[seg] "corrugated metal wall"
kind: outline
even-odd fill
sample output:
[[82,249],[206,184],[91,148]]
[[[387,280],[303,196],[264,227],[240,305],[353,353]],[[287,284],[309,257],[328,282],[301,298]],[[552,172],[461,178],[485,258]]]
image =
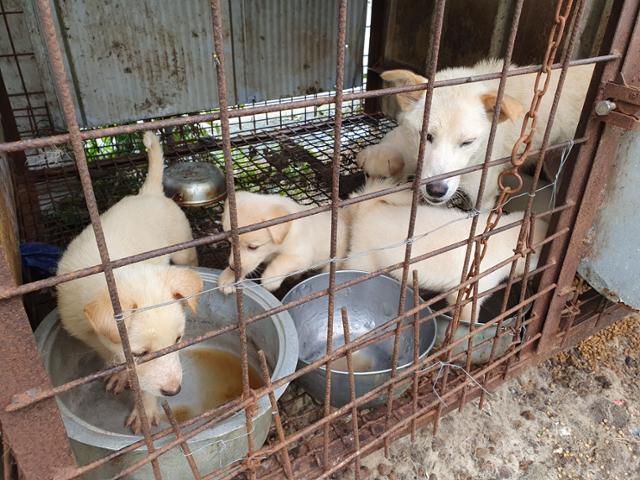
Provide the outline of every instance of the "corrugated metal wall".
[[637,192],[640,181],[640,132],[627,131],[622,134],[610,182],[606,189],[600,209],[585,242],[585,255],[579,266],[578,271],[597,291],[614,302],[621,301],[632,308],[640,309],[640,283],[637,278],[640,267],[640,246],[637,241],[640,234],[640,197]]
[[[73,78],[78,110],[83,126],[97,126],[153,117],[208,110],[217,106],[210,9],[208,0],[54,0],[59,33],[65,47],[66,61]],[[240,104],[331,90],[335,83],[337,0],[234,0],[223,3],[225,49],[230,100]],[[366,0],[351,0],[349,10],[345,87],[361,86],[364,33],[366,14]],[[27,11],[30,18],[33,45],[44,80],[44,86],[57,129],[63,126],[54,94],[32,1],[25,0],[29,5]]]

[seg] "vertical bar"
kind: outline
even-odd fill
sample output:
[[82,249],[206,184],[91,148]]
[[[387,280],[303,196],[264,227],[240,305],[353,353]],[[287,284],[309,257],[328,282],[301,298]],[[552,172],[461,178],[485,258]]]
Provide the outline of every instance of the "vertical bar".
[[[598,202],[603,186],[609,177],[618,143],[619,131],[615,128],[603,125],[600,119],[589,110],[584,112],[582,119],[590,120],[584,127],[584,134],[593,140],[582,147],[575,161],[574,172],[579,172],[583,176],[574,175],[567,188],[567,197],[571,199],[575,198],[579,200],[579,207],[561,214],[558,219],[558,229],[567,226],[572,226],[572,235],[564,242],[553,243],[548,256],[554,260],[558,259],[558,267],[545,273],[541,281],[557,282],[559,289],[571,285],[579,262],[581,248],[577,248],[591,226],[595,213],[594,205]],[[620,13],[612,17],[618,20],[612,23],[613,35],[610,52],[628,53],[619,60],[611,62],[604,66],[598,83],[615,80],[626,68],[630,68],[629,73],[638,70],[637,56],[629,55],[638,44],[639,33],[638,22],[640,4],[639,0],[628,0],[623,3],[615,3],[614,8],[618,7]],[[539,353],[551,349],[560,323],[559,315],[566,301],[559,291],[542,299],[534,305],[534,311],[547,313],[542,331],[542,337],[535,350]],[[530,330],[536,331],[542,328],[542,314]],[[632,75],[625,75],[627,82],[635,86],[637,78]],[[599,88],[594,100],[602,99],[602,89]]]
[[567,322],[567,325],[559,348],[565,348],[569,335],[569,333],[572,328],[576,318],[579,312],[578,302],[584,281],[581,277],[576,283],[575,287],[575,291],[573,297],[569,303],[569,306],[572,307],[571,314]]
[[[327,341],[326,354],[330,355],[332,350],[333,320],[335,305],[335,292],[336,282],[335,277],[337,265],[335,261],[337,250],[339,207],[340,207],[339,190],[342,114],[346,32],[347,8],[347,0],[339,0],[337,43],[336,78],[334,142],[332,166],[331,238],[330,255],[332,260],[330,264],[329,277],[328,310]],[[330,398],[331,390],[331,364],[329,360],[326,365],[325,399],[324,408],[324,413],[327,417],[331,412]],[[329,469],[329,435],[331,422],[327,422],[324,426],[323,462],[325,471]]]
[[[33,388],[50,389],[49,380],[39,357],[36,343],[20,297],[10,299],[0,301],[0,336],[2,343],[0,350],[0,377],[2,384],[0,391],[0,422],[4,447],[4,462],[9,460],[9,450],[27,478],[53,478],[58,471],[76,466],[66,432],[55,399],[51,398],[25,409],[14,412],[6,412],[6,406],[10,404],[13,396]],[[0,248],[0,285],[15,286],[15,281],[4,251]],[[11,448],[9,448],[9,436],[11,440]],[[11,470],[5,470],[5,476]]]
[[[507,51],[504,58],[493,118],[482,170],[480,183],[474,209],[478,212],[482,205],[482,197],[485,189],[489,162],[491,158],[503,96],[506,85],[506,80],[516,35],[519,18],[522,7],[522,0],[515,8]],[[458,326],[462,309],[462,302],[466,289],[459,289],[451,321],[447,329],[444,344],[448,344]],[[461,278],[461,283],[466,279],[469,266],[470,258],[479,216],[475,215],[472,220]],[[437,408],[436,416],[434,422],[434,435],[438,432],[443,406],[441,402]],[[448,384],[449,369],[446,364],[444,367],[441,392],[446,393]],[[475,246],[475,256],[471,268],[479,263],[480,247],[481,241],[476,241]],[[477,299],[477,279],[473,284],[474,294],[472,300],[472,310],[475,314]],[[452,350],[448,350],[446,358],[448,363],[451,357]],[[468,350],[473,341],[470,337],[468,346]],[[462,407],[464,395],[462,395],[460,403]]]
[[[419,361],[420,351],[420,312],[415,312],[413,320],[413,366],[417,365]],[[417,368],[413,374],[412,405],[412,415],[415,417],[418,405],[419,370]],[[413,293],[414,307],[420,305],[418,270],[412,270],[413,284]],[[411,441],[415,443],[416,435],[416,421],[414,417],[411,423]]]
[[[229,111],[226,86],[224,48],[222,29],[220,0],[210,0],[211,9],[216,71],[222,140],[222,145],[225,167],[225,178],[229,210],[235,279],[237,284],[240,280],[242,270],[239,245],[237,210],[233,172],[233,161],[231,153],[231,145],[229,121]],[[240,342],[243,395],[245,399],[251,396],[249,380],[246,320],[244,316],[244,305],[242,288],[238,287],[236,291],[236,304]],[[248,451],[247,458],[251,458],[254,450],[253,431],[253,420],[252,415],[255,410],[255,403],[253,407],[245,407],[245,421],[247,436]],[[249,478],[255,479],[256,475],[253,462],[248,461]]]
[[[442,33],[446,0],[437,0],[434,10],[431,27],[432,39],[430,47],[431,52],[428,65],[426,69],[429,82],[426,91],[419,145],[417,164],[412,189],[412,198],[409,225],[407,235],[407,240],[413,237],[414,233],[420,194],[420,182],[422,174],[427,137],[434,86],[434,81],[436,72]],[[408,275],[413,243],[407,241],[403,265],[400,298],[398,308],[398,316],[404,314],[404,305],[406,300]],[[389,440],[385,436],[385,451],[387,451]]]
[[292,480],[294,477],[290,459],[287,445],[285,443],[286,437],[282,423],[276,398],[274,392],[265,355],[261,349],[258,354],[260,360],[263,379],[264,384],[267,388],[273,416],[279,441],[282,445],[282,461],[287,479]]
[[355,380],[352,357],[352,351],[349,345],[350,343],[350,333],[348,315],[346,307],[341,309],[344,338],[344,345],[347,346],[346,354],[346,358],[349,380],[350,401],[352,405],[352,424],[354,443],[354,450],[356,454],[355,459],[355,463],[354,476],[356,480],[360,480],[360,444],[359,437],[358,414],[358,408],[356,402],[356,397]]
[[[478,195],[474,208],[479,211],[481,204],[481,200],[485,187],[489,161],[491,160],[502,102],[506,88],[507,74],[511,61],[517,36],[519,22],[524,0],[518,0],[513,8],[510,30],[503,62],[503,67],[499,84],[489,137],[485,155]],[[479,217],[475,216],[472,221],[466,253],[462,281],[467,270],[471,252],[472,239],[476,233]],[[472,316],[470,320],[470,332],[474,331],[477,308],[478,284],[476,280],[473,285]],[[470,337],[468,341],[467,349],[466,370],[470,372],[474,338]],[[459,303],[462,298],[459,290],[455,309],[452,316],[451,328],[453,333],[455,316],[461,313]],[[467,391],[466,387],[462,389],[460,407],[461,411],[465,403]],[[480,242],[475,243],[475,257],[477,262],[480,252]]]
[[[143,435],[149,454],[155,451],[150,434],[150,427],[145,408],[143,402],[134,360],[124,322],[122,318],[122,311],[100,218],[86,158],[72,98],[70,83],[62,59],[62,52],[57,37],[49,0],[37,0],[37,9],[41,24],[54,79],[55,85],[68,129],[82,188],[104,271],[105,278],[125,356],[131,389],[134,393],[136,406],[141,419]],[[157,459],[152,464],[153,472],[156,479],[162,479]]]
[[193,458],[191,450],[186,440],[183,439],[182,433],[177,421],[167,400],[163,400],[162,406],[175,434],[177,440],[183,440],[180,444],[182,451],[195,479],[199,480],[202,478],[194,458]]
[[2,438],[2,448],[3,456],[2,454],[3,470],[3,480],[11,480],[11,467],[10,448],[7,439],[6,434],[4,434],[0,428],[0,435]]
[[[527,233],[534,228],[533,222],[535,218],[532,214],[533,202],[538,182],[544,163],[547,148],[549,144],[552,129],[569,66],[569,62],[575,48],[577,35],[585,4],[584,0],[578,0],[575,12],[575,19],[563,61],[561,71],[541,146],[530,190],[522,224],[520,229],[517,248],[521,251],[526,244]],[[512,263],[501,306],[500,315],[506,310],[513,282],[517,260]],[[494,359],[500,330],[503,321],[501,318],[496,327],[496,334],[492,346],[489,359],[490,364]],[[522,289],[526,291],[528,275],[523,275],[522,284]],[[483,389],[480,396],[480,406],[484,405],[485,393]],[[486,384],[487,375],[483,375],[482,384]],[[566,8],[571,10],[571,2]]]

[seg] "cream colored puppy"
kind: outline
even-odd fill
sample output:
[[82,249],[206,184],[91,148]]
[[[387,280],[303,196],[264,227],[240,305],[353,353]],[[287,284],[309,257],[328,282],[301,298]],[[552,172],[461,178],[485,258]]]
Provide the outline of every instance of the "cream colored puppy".
[[[170,266],[170,262],[185,265],[197,265],[196,249],[189,249],[116,269],[114,272],[132,351],[137,357],[172,345],[181,339],[185,328],[185,315],[181,303],[174,303],[145,311],[144,308],[178,299],[187,298],[201,291],[203,283],[199,274],[187,268]],[[137,195],[125,197],[100,216],[110,258],[118,259],[193,239],[186,215],[175,203],[164,195],[162,186],[163,166],[162,148],[156,136],[147,131],[143,138],[149,154],[149,172],[145,182]],[[122,363],[125,359],[104,276],[97,274],[57,285],[60,320],[68,332],[91,347],[109,364]],[[182,371],[178,353],[174,352],[137,366],[146,411],[152,424],[159,423],[160,414],[155,397],[160,395],[173,396],[181,390]],[[58,275],[101,263],[93,229],[90,224],[70,244],[59,262]],[[118,394],[128,383],[127,373],[123,372],[110,378],[106,389]],[[135,407],[125,423],[138,433],[142,423]],[[187,303],[194,312],[198,299],[190,298]]]
[[[351,236],[349,257],[343,268],[372,271],[403,262],[405,253],[404,241],[408,232],[411,191],[407,190],[351,205]],[[455,209],[420,205],[417,212],[412,257],[420,256],[468,238],[472,219],[465,213]],[[464,263],[467,244],[413,264],[409,268],[418,270],[420,286],[431,291],[445,291],[459,285]],[[517,244],[520,227],[514,227],[490,237],[487,252],[480,267],[483,272],[511,257]],[[479,279],[479,289],[481,293],[496,286],[508,276],[511,267],[510,263]],[[371,180],[356,196],[388,188],[392,182]],[[546,222],[538,221],[535,225],[535,243],[543,241],[547,228]],[[502,216],[497,228],[522,219],[522,212]],[[472,315],[470,302],[461,313],[468,321]],[[486,224],[487,214],[481,214],[479,220],[480,229]],[[523,274],[524,260],[517,263],[517,275]],[[397,269],[390,274],[400,280],[402,269]],[[451,304],[455,303],[457,292],[446,298]],[[538,254],[532,256],[531,269],[535,266]]]
[[[241,279],[257,268],[262,262],[269,262],[262,276],[262,285],[270,291],[277,290],[286,276],[311,268],[320,263],[330,261],[331,216],[329,211],[240,235]],[[260,194],[242,191],[236,194],[239,227],[245,226],[273,219],[312,208],[300,205],[291,199],[277,195]],[[338,226],[337,258],[344,257],[348,247],[348,227],[344,212],[340,211]],[[233,251],[229,258],[229,266],[220,275],[219,283],[223,293],[228,294],[234,291]],[[223,227],[225,231],[230,231],[230,217],[227,200],[223,214]]]
[[[496,103],[499,80],[491,80],[434,89],[424,159],[422,178],[426,179],[483,163],[490,131],[493,112]],[[399,126],[388,133],[379,144],[367,147],[357,155],[357,164],[371,176],[394,177],[403,178],[415,172],[424,107],[425,91],[397,94],[397,100],[400,107]],[[510,156],[514,144],[519,137],[525,112],[529,110],[534,88],[535,74],[508,77],[504,98],[501,104],[500,115],[492,155],[492,160]],[[593,71],[593,64],[569,68],[554,123],[550,142],[555,143],[573,138]],[[465,191],[475,205],[482,171],[473,172],[427,183],[423,188],[423,196],[431,205],[445,204],[459,188]],[[491,59],[480,62],[472,67],[450,68],[435,74],[438,81],[502,71],[503,61]],[[537,129],[532,148],[538,149],[541,143],[561,70],[553,70],[549,88],[540,105]],[[393,70],[382,73],[382,78],[397,86],[427,83],[426,79],[407,70]],[[491,206],[498,193],[497,177],[506,166],[502,165],[489,169],[485,190],[481,202],[482,207]]]

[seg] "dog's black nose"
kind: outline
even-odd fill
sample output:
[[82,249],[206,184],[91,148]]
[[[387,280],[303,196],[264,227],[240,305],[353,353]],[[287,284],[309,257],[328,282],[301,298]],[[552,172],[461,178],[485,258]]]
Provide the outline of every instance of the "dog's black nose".
[[433,198],[440,198],[446,195],[448,191],[448,185],[444,182],[431,182],[426,184],[426,191],[429,196]]
[[181,389],[181,385],[180,385],[173,391],[171,391],[164,389],[159,390],[161,391],[162,395],[167,396],[174,396],[180,393]]

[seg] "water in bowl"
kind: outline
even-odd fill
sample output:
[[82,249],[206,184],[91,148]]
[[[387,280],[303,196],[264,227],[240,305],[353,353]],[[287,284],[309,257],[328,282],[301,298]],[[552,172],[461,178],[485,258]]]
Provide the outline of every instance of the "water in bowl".
[[[173,407],[173,414],[179,422],[187,420],[241,396],[242,390],[242,371],[240,359],[234,355],[225,351],[202,348],[187,349],[181,356],[184,377],[191,376],[193,381],[183,382],[183,390],[180,394],[181,398],[188,400],[188,404],[178,404]],[[262,387],[263,383],[258,372],[249,366],[249,383],[251,388],[256,389]]]
[[[375,359],[369,352],[359,351],[352,355],[352,366],[354,372],[365,372],[373,370]],[[347,372],[348,370],[347,357],[343,356],[331,362],[331,371],[338,371]]]

